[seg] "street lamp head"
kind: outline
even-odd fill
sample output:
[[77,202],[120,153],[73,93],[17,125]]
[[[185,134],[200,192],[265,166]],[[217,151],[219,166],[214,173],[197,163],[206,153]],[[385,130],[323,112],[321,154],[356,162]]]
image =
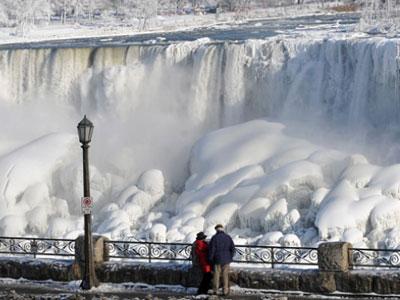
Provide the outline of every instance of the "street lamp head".
[[88,119],[86,118],[86,114],[84,117],[79,123],[77,127],[78,130],[79,140],[82,144],[86,144],[90,143],[92,136],[94,127],[92,122]]

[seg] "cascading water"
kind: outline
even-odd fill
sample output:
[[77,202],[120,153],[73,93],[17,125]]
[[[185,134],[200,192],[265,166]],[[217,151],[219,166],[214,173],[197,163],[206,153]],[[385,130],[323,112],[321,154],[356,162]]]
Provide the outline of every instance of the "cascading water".
[[[398,39],[373,38],[363,39],[304,39],[275,37],[264,40],[251,40],[241,43],[216,43],[205,40],[164,45],[152,45],[100,48],[42,49],[21,50],[15,49],[0,51],[0,97],[3,119],[10,122],[0,142],[2,154],[6,157],[17,147],[33,139],[52,132],[74,133],[74,125],[83,113],[88,114],[96,126],[93,144],[93,191],[97,199],[95,228],[100,232],[131,235],[151,231],[155,223],[175,217],[164,229],[169,240],[189,239],[195,231],[211,225],[215,218],[211,211],[219,205],[233,212],[228,222],[232,228],[250,229],[255,232],[273,230],[273,218],[261,223],[255,215],[251,219],[236,213],[240,205],[231,199],[270,195],[268,200],[257,200],[260,206],[273,205],[274,213],[283,215],[281,232],[289,232],[290,228],[300,236],[306,233],[305,228],[319,228],[321,237],[326,238],[323,222],[315,221],[317,217],[296,206],[298,199],[317,199],[313,193],[324,194],[317,188],[329,188],[340,174],[326,174],[326,166],[322,167],[324,185],[313,181],[311,191],[303,185],[285,196],[285,202],[268,193],[264,183],[263,194],[245,183],[275,170],[280,163],[270,161],[261,164],[265,157],[252,152],[246,155],[258,157],[254,163],[262,165],[253,169],[246,163],[232,163],[209,174],[218,162],[209,161],[212,150],[203,149],[200,144],[193,149],[189,168],[190,149],[201,136],[216,129],[264,117],[287,125],[286,130],[274,125],[267,130],[271,144],[282,145],[273,150],[302,147],[301,157],[316,147],[300,143],[296,138],[342,151],[361,152],[376,163],[390,164],[399,160],[400,150],[394,136],[398,135],[400,77],[399,56],[400,43]],[[80,196],[80,170],[74,160],[79,154],[79,149],[60,152],[64,146],[57,148],[61,161],[48,170],[46,182],[29,181],[12,194],[3,193],[1,197],[14,197],[13,201],[3,202],[19,204],[24,208],[0,215],[1,233],[73,236],[80,228],[76,220],[79,213],[75,203]],[[146,177],[162,181],[162,175],[153,170],[139,178],[138,188],[134,184],[141,173],[152,168],[161,169],[167,181],[165,194],[162,188],[148,188]],[[62,205],[67,210],[63,213],[24,202],[28,195],[47,198],[47,206]],[[205,203],[200,215],[182,208],[189,205],[194,198]],[[18,228],[6,226],[13,217],[28,219]],[[43,223],[51,223],[50,228],[29,223],[39,215]],[[4,178],[9,178],[13,163],[6,163]],[[245,131],[250,135],[264,132],[259,123],[254,130]],[[295,218],[303,222],[294,229],[287,225]],[[193,222],[182,231],[176,229],[190,218]],[[312,164],[321,164],[321,159],[313,155]],[[229,189],[213,186],[219,180]],[[250,141],[245,134],[240,142],[244,145]],[[25,126],[17,125],[15,119],[24,121]],[[234,133],[227,133],[226,139],[235,137]],[[300,167],[314,170],[308,163]],[[239,184],[245,185],[237,192]]]

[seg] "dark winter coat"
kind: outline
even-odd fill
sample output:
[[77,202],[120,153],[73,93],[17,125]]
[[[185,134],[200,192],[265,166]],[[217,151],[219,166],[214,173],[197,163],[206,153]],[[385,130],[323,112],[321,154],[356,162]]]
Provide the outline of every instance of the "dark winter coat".
[[208,260],[208,244],[203,240],[196,240],[195,242],[195,246],[194,248],[198,262],[203,272],[206,273],[211,272],[211,265]]
[[235,251],[235,247],[232,239],[229,235],[222,231],[218,231],[212,238],[209,245],[209,260],[212,264],[216,264],[223,265],[228,264],[232,262]]

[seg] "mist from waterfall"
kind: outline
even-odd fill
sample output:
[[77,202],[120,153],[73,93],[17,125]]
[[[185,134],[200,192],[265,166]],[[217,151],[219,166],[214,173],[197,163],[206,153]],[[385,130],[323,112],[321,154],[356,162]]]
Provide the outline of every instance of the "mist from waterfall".
[[[0,52],[0,81],[3,87],[0,96],[5,121],[10,109],[33,126],[19,129],[8,138],[30,139],[47,131],[74,130],[73,126],[82,114],[87,113],[96,124],[94,145],[102,149],[101,154],[95,152],[96,164],[125,176],[137,175],[147,168],[158,167],[166,170],[169,178],[175,183],[182,182],[187,174],[183,171],[191,144],[205,132],[256,118],[267,117],[287,123],[292,122],[306,124],[305,128],[323,127],[323,137],[330,131],[338,137],[337,143],[351,135],[362,145],[387,139],[383,146],[392,147],[386,156],[376,155],[371,158],[381,163],[391,163],[399,158],[395,143],[391,145],[390,136],[397,134],[399,108],[399,46],[397,40],[302,40],[277,38],[264,41],[251,40],[241,44],[216,44],[198,41],[161,46],[138,46],[90,49],[61,49],[9,50]],[[321,138],[317,131],[311,132],[302,128],[299,133]],[[166,159],[165,155],[173,155]]]

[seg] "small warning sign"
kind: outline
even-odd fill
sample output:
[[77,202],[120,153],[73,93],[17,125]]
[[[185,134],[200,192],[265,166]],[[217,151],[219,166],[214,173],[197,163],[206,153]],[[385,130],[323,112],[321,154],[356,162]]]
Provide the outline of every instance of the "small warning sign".
[[91,197],[82,197],[81,200],[81,206],[83,214],[91,214],[92,209],[93,205],[93,198]]

